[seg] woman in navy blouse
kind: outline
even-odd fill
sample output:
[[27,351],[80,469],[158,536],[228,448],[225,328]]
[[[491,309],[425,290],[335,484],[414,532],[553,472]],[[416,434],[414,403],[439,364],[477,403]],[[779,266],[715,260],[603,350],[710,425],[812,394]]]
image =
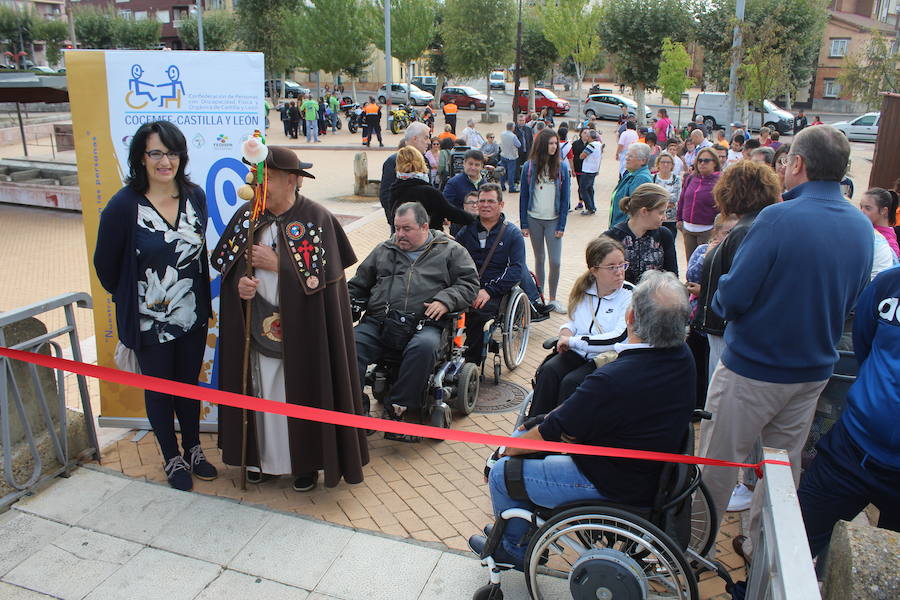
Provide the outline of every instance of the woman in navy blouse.
[[[100,280],[115,302],[118,336],[122,344],[135,351],[142,374],[197,385],[206,344],[208,321],[211,314],[209,275],[205,238],[207,216],[206,199],[203,190],[190,182],[185,172],[188,162],[186,141],[181,131],[167,120],[143,124],[134,135],[129,151],[129,174],[124,187],[112,197],[101,215],[93,263]],[[165,472],[171,487],[186,491],[192,489],[192,475],[205,480],[215,479],[217,471],[205,458],[199,439],[200,407],[198,401],[145,390],[146,412],[163,454]],[[176,415],[181,426],[183,454],[179,452],[174,423]]]

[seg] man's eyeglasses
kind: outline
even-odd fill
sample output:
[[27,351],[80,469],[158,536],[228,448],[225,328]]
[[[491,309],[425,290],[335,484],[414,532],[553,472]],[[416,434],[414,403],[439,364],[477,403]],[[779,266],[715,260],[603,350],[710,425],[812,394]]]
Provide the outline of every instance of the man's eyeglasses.
[[629,262],[625,262],[615,265],[595,265],[595,268],[602,269],[606,270],[610,272],[626,271],[629,266]]
[[154,161],[159,161],[164,156],[168,157],[170,161],[180,159],[182,153],[173,151],[168,152],[164,152],[160,150],[151,150],[144,153]]
[[473,206],[478,204],[478,201],[473,199],[474,200],[468,200],[464,201],[464,204],[469,206]]
[[483,204],[495,204],[499,202],[498,199],[494,198],[479,198],[476,203]]

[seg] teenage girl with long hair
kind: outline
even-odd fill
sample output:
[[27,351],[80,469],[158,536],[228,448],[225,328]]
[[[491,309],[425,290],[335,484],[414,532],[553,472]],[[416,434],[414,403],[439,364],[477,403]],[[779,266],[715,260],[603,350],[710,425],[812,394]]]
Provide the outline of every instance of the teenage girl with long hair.
[[548,290],[549,303],[555,312],[565,313],[566,309],[556,299],[560,270],[562,243],[569,206],[570,182],[571,178],[567,161],[560,161],[558,134],[553,130],[545,129],[536,134],[529,158],[522,167],[520,201],[520,222],[523,236],[530,237],[535,260],[536,276],[541,287],[546,283],[544,266],[545,252],[549,260],[549,284]]

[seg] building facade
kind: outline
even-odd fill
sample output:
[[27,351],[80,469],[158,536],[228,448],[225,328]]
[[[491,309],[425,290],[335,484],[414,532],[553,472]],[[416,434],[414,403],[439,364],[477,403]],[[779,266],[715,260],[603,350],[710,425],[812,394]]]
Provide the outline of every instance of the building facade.
[[[897,35],[896,23],[885,22],[896,14],[897,0],[878,2],[871,0],[835,0],[829,13],[829,19],[824,33],[816,70],[811,86],[811,100],[813,110],[841,112],[852,112],[866,110],[841,89],[839,78],[843,71],[844,60],[849,55],[862,51],[877,32],[885,37],[889,45],[893,43]],[[884,20],[873,17],[882,17]]]

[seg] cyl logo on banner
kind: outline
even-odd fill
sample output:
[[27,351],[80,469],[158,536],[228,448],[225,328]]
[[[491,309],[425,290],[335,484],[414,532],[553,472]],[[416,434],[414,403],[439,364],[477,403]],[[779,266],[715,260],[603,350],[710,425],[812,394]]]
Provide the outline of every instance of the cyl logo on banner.
[[[131,139],[137,129],[144,123],[165,119],[178,126],[187,140],[189,161],[187,172],[192,182],[205,189],[208,205],[207,247],[214,245],[237,206],[242,203],[235,193],[249,170],[239,157],[241,140],[264,127],[264,59],[261,53],[165,51],[101,51],[79,50],[65,52],[88,255],[93,256],[99,217],[107,201],[124,185]],[[111,384],[101,385],[101,426],[145,427],[143,393]],[[114,367],[113,353],[116,343],[114,305],[92,271],[92,292],[95,302],[94,315],[99,364]],[[217,378],[215,348],[218,326],[219,277],[212,281],[214,315],[200,381],[213,386]],[[215,405],[203,405],[202,421],[208,428],[216,422]]]

